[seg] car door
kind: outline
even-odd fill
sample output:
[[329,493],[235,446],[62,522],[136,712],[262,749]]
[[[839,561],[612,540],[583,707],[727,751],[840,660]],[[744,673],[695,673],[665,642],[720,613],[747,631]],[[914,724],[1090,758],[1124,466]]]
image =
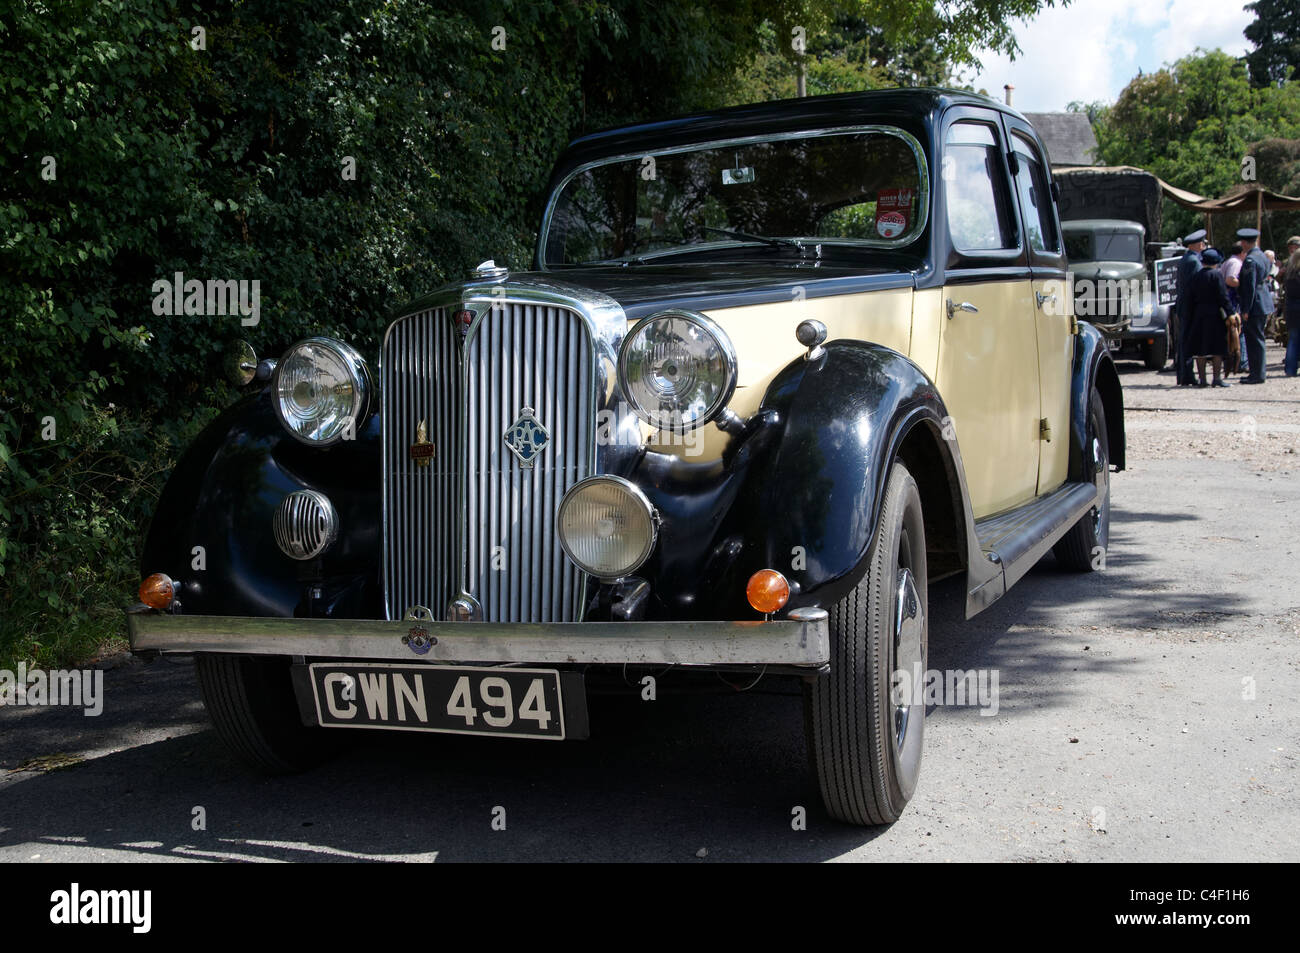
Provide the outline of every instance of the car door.
[[1004,114],[1015,191],[1029,255],[1038,353],[1039,381],[1040,445],[1037,491],[1039,495],[1057,488],[1067,479],[1069,459],[1068,434],[1074,338],[1073,298],[1069,291],[1061,228],[1051,185],[1050,171],[1037,138],[1029,124]]
[[936,383],[951,415],[964,466],[973,513],[977,519],[1012,508],[1035,497],[1039,471],[1039,360],[1031,273],[1014,201],[1002,126],[995,111],[972,108],[950,109],[941,128],[942,153],[939,185],[945,267]]

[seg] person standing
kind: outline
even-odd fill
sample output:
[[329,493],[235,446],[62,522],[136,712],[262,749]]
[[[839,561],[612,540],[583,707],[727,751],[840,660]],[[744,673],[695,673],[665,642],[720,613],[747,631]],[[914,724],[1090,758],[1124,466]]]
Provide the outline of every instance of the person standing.
[[1199,229],[1184,237],[1185,252],[1178,266],[1176,288],[1175,314],[1178,324],[1178,341],[1176,357],[1176,382],[1178,386],[1193,386],[1192,356],[1187,346],[1190,323],[1190,282],[1202,268],[1200,256],[1206,247],[1206,230]]
[[[1232,305],[1231,313],[1236,314],[1241,311],[1238,294],[1240,271],[1247,251],[1239,240],[1232,246],[1231,253],[1223,262],[1219,269],[1223,275]],[[1238,367],[1229,368],[1231,372],[1250,373],[1246,357],[1244,328],[1239,332]]]
[[1227,336],[1230,332],[1225,320],[1228,315],[1234,315],[1224,277],[1216,267],[1221,262],[1221,254],[1211,247],[1202,253],[1203,269],[1191,279],[1190,290],[1191,317],[1188,340],[1188,351],[1195,359],[1198,379],[1194,386],[1206,387],[1205,368],[1208,359],[1213,365],[1213,387],[1227,387],[1231,386],[1223,377],[1224,361],[1228,354]]
[[1258,246],[1259,231],[1252,228],[1243,228],[1236,232],[1247,252],[1242,268],[1239,287],[1240,312],[1246,332],[1247,358],[1251,373],[1241,381],[1247,384],[1261,384],[1266,380],[1265,357],[1265,321],[1274,309],[1274,301],[1266,280],[1271,269],[1268,260]]
[[1283,272],[1285,303],[1285,317],[1288,336],[1288,341],[1284,365],[1285,375],[1294,377],[1300,369],[1300,239],[1296,239],[1296,245],[1288,245],[1293,250]]

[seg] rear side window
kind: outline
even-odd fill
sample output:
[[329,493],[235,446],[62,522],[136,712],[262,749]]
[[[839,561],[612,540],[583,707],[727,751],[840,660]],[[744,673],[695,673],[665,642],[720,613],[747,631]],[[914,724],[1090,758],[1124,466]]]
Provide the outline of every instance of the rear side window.
[[961,121],[953,124],[948,130],[942,172],[946,182],[948,227],[954,245],[960,252],[1014,250],[1018,248],[1016,229],[996,137],[991,126],[981,122]]
[[1014,134],[1012,140],[1017,162],[1015,182],[1029,241],[1033,250],[1053,254],[1060,254],[1061,247],[1054,215],[1052,211],[1052,202],[1047,174],[1034,146],[1018,134]]

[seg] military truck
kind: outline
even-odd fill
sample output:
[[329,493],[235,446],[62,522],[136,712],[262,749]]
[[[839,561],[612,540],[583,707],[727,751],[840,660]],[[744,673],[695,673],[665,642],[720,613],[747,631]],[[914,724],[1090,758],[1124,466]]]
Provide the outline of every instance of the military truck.
[[1160,256],[1161,192],[1158,178],[1142,170],[1133,168],[1080,167],[1056,170],[1060,191],[1059,206],[1077,317],[1087,320],[1102,332],[1115,358],[1128,354],[1140,357],[1148,368],[1163,369],[1175,345],[1177,330],[1170,318],[1171,306],[1156,304],[1152,272],[1153,262]]

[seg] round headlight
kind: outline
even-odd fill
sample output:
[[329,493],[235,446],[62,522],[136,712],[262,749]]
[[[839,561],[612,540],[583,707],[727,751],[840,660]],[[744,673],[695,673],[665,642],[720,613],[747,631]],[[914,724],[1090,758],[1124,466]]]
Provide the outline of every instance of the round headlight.
[[596,476],[581,481],[570,488],[561,501],[557,517],[558,537],[565,552],[584,571],[601,579],[617,579],[635,570],[647,559],[653,549],[657,534],[657,513],[644,495],[635,485],[620,477]]
[[704,315],[688,311],[671,310],[652,315],[638,322],[625,338],[620,350],[619,377],[624,394],[636,414],[651,425],[663,430],[682,432],[704,425],[724,409],[734,390],[736,382],[736,358],[731,342],[719,326]]
[[306,443],[320,445],[332,443],[341,438],[349,423],[358,429],[369,399],[370,379],[368,370],[362,358],[351,346],[333,339],[318,337],[298,342],[286,352],[276,369],[276,409],[282,423],[293,436]]

